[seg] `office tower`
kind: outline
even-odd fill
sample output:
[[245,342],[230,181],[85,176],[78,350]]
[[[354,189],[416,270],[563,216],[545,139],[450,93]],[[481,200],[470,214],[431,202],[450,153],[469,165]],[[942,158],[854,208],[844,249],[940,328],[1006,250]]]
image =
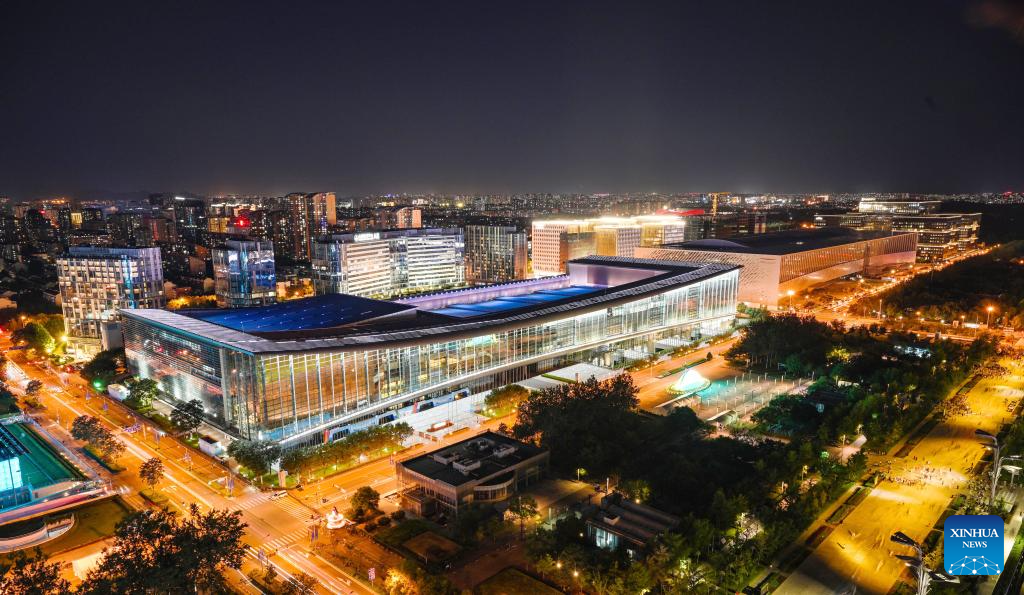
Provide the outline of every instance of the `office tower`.
[[165,304],[160,248],[115,248],[82,246],[69,248],[68,254],[58,259],[58,279],[69,349],[79,357],[90,357],[105,347],[101,341],[103,324],[119,320],[118,310],[138,308],[162,308]]
[[174,217],[176,233],[179,241],[189,244],[204,245],[208,234],[208,227],[205,203],[201,200],[175,196],[171,202]]
[[378,213],[378,227],[385,230],[390,229],[401,229],[418,228],[422,227],[422,210],[418,207],[403,206],[399,207],[388,207],[380,209]]
[[329,227],[336,224],[336,200],[334,192],[320,192],[318,193],[292,193],[286,197],[289,207],[289,216],[292,240],[292,255],[296,260],[309,261],[313,253],[313,245],[319,236],[329,233]]
[[58,238],[62,243],[66,243],[69,235],[73,228],[72,219],[72,209],[66,206],[58,208],[57,219]]
[[276,302],[276,281],[273,244],[267,240],[236,240],[227,240],[222,246],[212,250],[215,287],[218,308],[232,308],[268,305]]
[[461,229],[422,228],[381,232],[367,232],[330,235],[315,243],[312,265],[314,290],[316,294],[342,293],[368,297],[393,297],[405,294],[430,291],[462,286],[465,282],[464,239]]
[[490,283],[498,283],[527,278],[528,245],[526,232],[510,226],[467,225],[465,229],[466,282],[479,284]]

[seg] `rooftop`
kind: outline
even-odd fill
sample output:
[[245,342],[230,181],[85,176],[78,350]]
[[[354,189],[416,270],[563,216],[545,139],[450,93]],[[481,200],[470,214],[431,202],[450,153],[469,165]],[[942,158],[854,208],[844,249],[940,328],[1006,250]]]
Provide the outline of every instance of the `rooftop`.
[[826,227],[823,228],[790,230],[723,239],[705,239],[672,244],[666,244],[666,248],[720,252],[779,255],[786,255],[897,235],[901,233],[860,231],[842,227]]
[[570,261],[570,269],[577,271],[578,276],[569,275],[563,288],[519,285],[518,295],[500,296],[481,293],[496,290],[494,285],[477,291],[453,292],[457,299],[433,310],[422,304],[379,301],[340,294],[332,294],[266,306],[232,310],[172,311],[156,309],[121,309],[122,316],[129,320],[139,320],[231,348],[253,353],[277,353],[386,345],[393,347],[430,341],[451,340],[498,332],[535,323],[540,319],[580,315],[662,293],[737,269],[738,265],[715,263],[697,263],[614,257],[589,257]]
[[400,463],[402,467],[432,480],[441,482],[454,487],[484,479],[490,478],[514,467],[520,463],[545,453],[543,449],[517,441],[504,435],[489,431],[474,437],[469,438],[433,452],[424,454]]
[[333,328],[356,322],[361,322],[412,310],[413,306],[343,294],[329,294],[284,302],[271,305],[242,308],[181,311],[183,315],[242,332],[275,332]]

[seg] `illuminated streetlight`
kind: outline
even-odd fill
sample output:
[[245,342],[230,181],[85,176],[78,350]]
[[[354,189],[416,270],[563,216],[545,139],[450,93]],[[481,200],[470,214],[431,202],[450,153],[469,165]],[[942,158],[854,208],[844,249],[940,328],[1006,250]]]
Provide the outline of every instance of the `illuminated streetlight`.
[[986,327],[988,328],[990,327],[990,323],[991,315],[995,308],[993,306],[989,306],[986,308],[987,314]]

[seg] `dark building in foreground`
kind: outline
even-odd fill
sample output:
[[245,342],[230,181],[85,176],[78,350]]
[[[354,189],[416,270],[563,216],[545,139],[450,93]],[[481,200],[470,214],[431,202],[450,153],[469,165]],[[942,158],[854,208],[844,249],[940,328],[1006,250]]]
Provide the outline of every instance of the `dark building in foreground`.
[[438,450],[396,464],[396,470],[403,507],[421,515],[428,515],[437,512],[457,515],[460,510],[475,504],[492,504],[504,501],[540,479],[548,467],[549,455],[547,451],[500,434],[489,431]]

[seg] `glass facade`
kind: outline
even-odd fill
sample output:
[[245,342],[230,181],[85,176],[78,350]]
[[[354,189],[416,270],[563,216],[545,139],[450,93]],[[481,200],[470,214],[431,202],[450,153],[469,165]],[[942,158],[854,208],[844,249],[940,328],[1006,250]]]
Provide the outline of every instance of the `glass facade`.
[[465,282],[464,243],[461,229],[445,229],[429,228],[378,232],[369,232],[334,235],[315,243],[312,264],[314,292],[318,295],[338,293],[377,298],[391,298],[405,294],[430,291],[462,286]]
[[415,400],[449,393],[465,388],[484,389],[527,377],[570,362],[596,358],[605,363],[652,352],[654,341],[667,337],[691,338],[728,329],[735,311],[739,272],[733,269],[684,286],[671,286],[665,291],[609,307],[573,314],[517,321],[474,336],[424,338],[421,343],[390,346],[386,341],[363,348],[327,349],[256,354],[217,345],[213,341],[131,316],[124,327],[126,353],[133,371],[156,380],[175,400],[202,399],[209,413],[244,437],[302,442],[323,440],[321,430],[377,420]]
[[276,302],[276,282],[273,244],[265,240],[229,240],[221,247],[214,249],[212,253],[216,295],[218,307],[225,308],[246,307],[272,304]]

